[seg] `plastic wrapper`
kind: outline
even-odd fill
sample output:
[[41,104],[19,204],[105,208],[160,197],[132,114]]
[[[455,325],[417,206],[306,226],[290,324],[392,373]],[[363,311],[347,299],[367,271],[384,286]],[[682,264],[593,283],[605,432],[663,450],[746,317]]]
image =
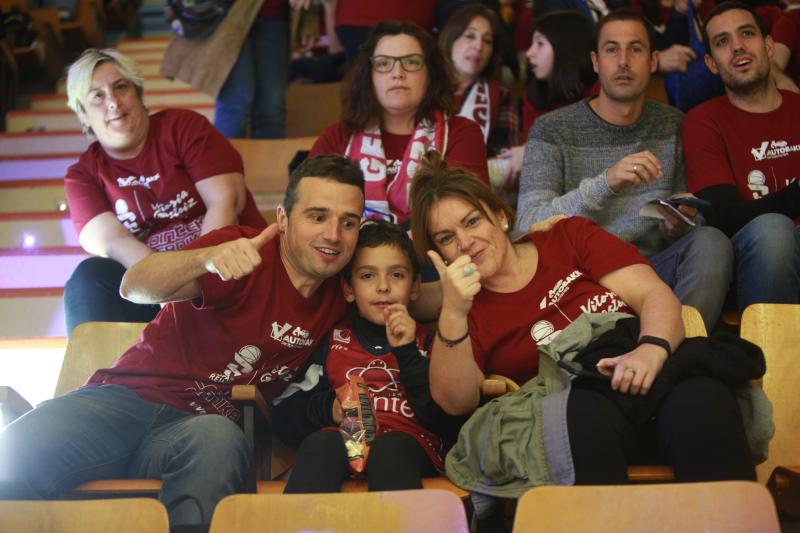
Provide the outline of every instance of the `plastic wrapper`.
[[369,447],[376,435],[378,427],[377,419],[374,414],[372,396],[362,377],[358,376],[351,376],[348,382],[337,389],[336,394],[343,411],[344,416],[339,428],[347,453],[350,469],[353,474],[359,475],[364,471],[369,451]]

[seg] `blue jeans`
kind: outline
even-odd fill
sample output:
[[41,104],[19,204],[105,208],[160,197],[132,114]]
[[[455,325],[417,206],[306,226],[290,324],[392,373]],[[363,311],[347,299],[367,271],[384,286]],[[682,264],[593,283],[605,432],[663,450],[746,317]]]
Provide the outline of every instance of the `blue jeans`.
[[698,309],[703,319],[707,331],[711,331],[718,319],[724,304],[733,276],[733,247],[726,235],[716,228],[710,227],[699,227],[692,230],[664,250],[650,258],[651,264],[660,278],[671,287],[682,304],[690,305]]
[[215,504],[224,497],[235,492],[243,484],[250,465],[248,447],[243,432],[235,423],[219,415],[193,415],[168,406],[145,401],[128,388],[115,385],[87,387],[45,402],[8,426],[0,434],[0,499],[50,499],[83,482],[99,479],[137,478],[162,479],[163,483],[159,498],[168,511],[171,526],[209,526]]
[[756,217],[735,234],[732,239],[735,251],[736,263],[736,283],[738,304],[741,311],[752,303],[788,303],[795,304],[800,302],[800,235],[794,222],[783,214],[770,213]]
[[64,287],[64,305],[68,337],[76,326],[82,323],[92,321],[133,322],[150,322],[160,310],[160,306],[136,304],[121,297],[119,293],[120,284],[126,268],[121,264],[111,259],[99,257],[90,257],[79,264]]
[[285,17],[271,17],[257,16],[242,46],[237,60],[217,98],[215,106],[215,127],[227,138],[246,138],[248,121],[252,138],[283,138],[285,134],[286,112],[286,89],[289,73],[289,42],[288,23]]

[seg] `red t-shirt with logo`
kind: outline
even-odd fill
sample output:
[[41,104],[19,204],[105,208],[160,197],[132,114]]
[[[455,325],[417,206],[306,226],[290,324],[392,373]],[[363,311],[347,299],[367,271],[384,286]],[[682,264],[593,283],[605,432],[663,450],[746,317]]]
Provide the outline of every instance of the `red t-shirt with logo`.
[[789,61],[785,70],[787,75],[791,77],[796,83],[800,83],[800,9],[795,9],[782,13],[776,21],[771,32],[773,38],[776,43],[780,43],[788,47],[791,53]]
[[[217,275],[205,274],[199,280],[202,290],[202,299],[168,304],[145,329],[139,342],[120,357],[110,369],[99,370],[87,381],[87,385],[116,384],[129,388],[146,400],[169,405],[193,413],[221,414],[236,421],[241,414],[230,401],[231,387],[236,384],[256,384],[266,399],[271,399],[285,389],[317,345],[337,322],[346,317],[347,305],[342,295],[338,277],[328,279],[308,298],[303,297],[291,282],[279,254],[279,238],[261,248],[262,263],[255,272],[239,280],[224,282]],[[255,237],[259,230],[238,226],[228,226],[203,235],[184,249],[191,249],[212,246],[242,237]]]
[[[151,115],[147,139],[142,150],[135,158],[120,160],[109,157],[98,141],[94,142],[68,170],[65,180],[65,189],[73,223],[78,234],[89,221],[101,213],[108,211],[114,213],[122,225],[151,248],[160,251],[180,249],[199,236],[206,207],[195,186],[201,180],[224,173],[243,173],[243,165],[240,153],[201,115],[191,110],[169,109]],[[259,212],[248,190],[245,207],[239,217],[240,224],[258,228],[266,227],[266,222]]]
[[537,270],[533,278],[524,288],[512,293],[495,293],[483,287],[475,297],[468,318],[473,355],[478,367],[486,374],[501,374],[523,384],[537,374],[539,361],[538,346],[549,343],[576,318],[586,312],[633,312],[620,297],[598,283],[603,276],[624,267],[636,264],[650,264],[638,252],[635,247],[611,235],[586,218],[575,216],[560,221],[549,231],[532,233],[526,236],[537,248],[539,260]]
[[[726,96],[717,97],[694,108],[687,114],[683,126],[683,143],[686,162],[688,191],[694,193],[715,185],[732,185],[737,186],[741,200],[757,199],[782,189],[800,177],[800,94],[784,91],[780,91],[783,98],[781,106],[772,112],[759,114],[744,111],[732,105]],[[800,225],[800,217],[794,221]]]
[[[423,449],[437,469],[443,470],[443,443],[437,435],[421,425],[407,399],[405,388],[400,381],[400,367],[397,359],[388,346],[378,350],[371,350],[362,344],[350,321],[334,328],[330,337],[330,343],[325,364],[325,371],[330,385],[333,390],[349,382],[350,375],[361,375],[373,396],[373,406],[379,427],[377,436],[392,431],[400,431],[413,437]],[[427,353],[425,349],[426,331],[421,325],[417,330],[417,347],[421,352],[420,357]]]
[[336,4],[335,21],[335,26],[360,26],[373,27],[383,20],[397,20],[413,22],[432,34],[435,23],[436,9],[436,0],[413,0],[391,1],[361,0],[338,0]]

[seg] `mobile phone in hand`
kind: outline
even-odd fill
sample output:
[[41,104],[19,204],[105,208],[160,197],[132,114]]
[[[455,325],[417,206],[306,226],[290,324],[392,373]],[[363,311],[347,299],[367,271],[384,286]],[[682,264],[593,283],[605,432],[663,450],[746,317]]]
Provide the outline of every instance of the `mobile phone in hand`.
[[685,205],[699,209],[711,207],[711,203],[705,200],[699,198],[693,197],[679,197],[675,198],[670,198],[663,201],[674,206]]

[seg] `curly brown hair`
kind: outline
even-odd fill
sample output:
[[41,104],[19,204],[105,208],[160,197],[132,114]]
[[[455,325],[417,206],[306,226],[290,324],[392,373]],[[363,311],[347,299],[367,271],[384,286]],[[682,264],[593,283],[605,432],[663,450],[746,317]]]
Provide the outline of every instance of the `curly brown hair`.
[[415,118],[417,122],[426,117],[436,110],[452,113],[454,108],[454,87],[444,58],[433,38],[418,25],[409,22],[391,21],[381,21],[373,30],[365,42],[359,47],[359,51],[349,71],[345,84],[343,122],[351,131],[360,131],[379,124],[382,116],[382,109],[377,99],[372,82],[371,58],[378,43],[384,37],[404,34],[415,38],[422,49],[428,76],[428,86],[425,92],[425,96],[418,109]]
[[429,215],[434,205],[440,200],[447,197],[459,198],[477,209],[489,219],[489,213],[504,213],[511,228],[515,226],[516,216],[514,210],[492,191],[488,185],[480,180],[475,174],[465,169],[449,166],[438,152],[431,150],[426,155],[416,171],[410,193],[411,219],[410,226],[415,250],[420,261],[424,262],[427,258],[426,251],[437,249],[430,235]]

